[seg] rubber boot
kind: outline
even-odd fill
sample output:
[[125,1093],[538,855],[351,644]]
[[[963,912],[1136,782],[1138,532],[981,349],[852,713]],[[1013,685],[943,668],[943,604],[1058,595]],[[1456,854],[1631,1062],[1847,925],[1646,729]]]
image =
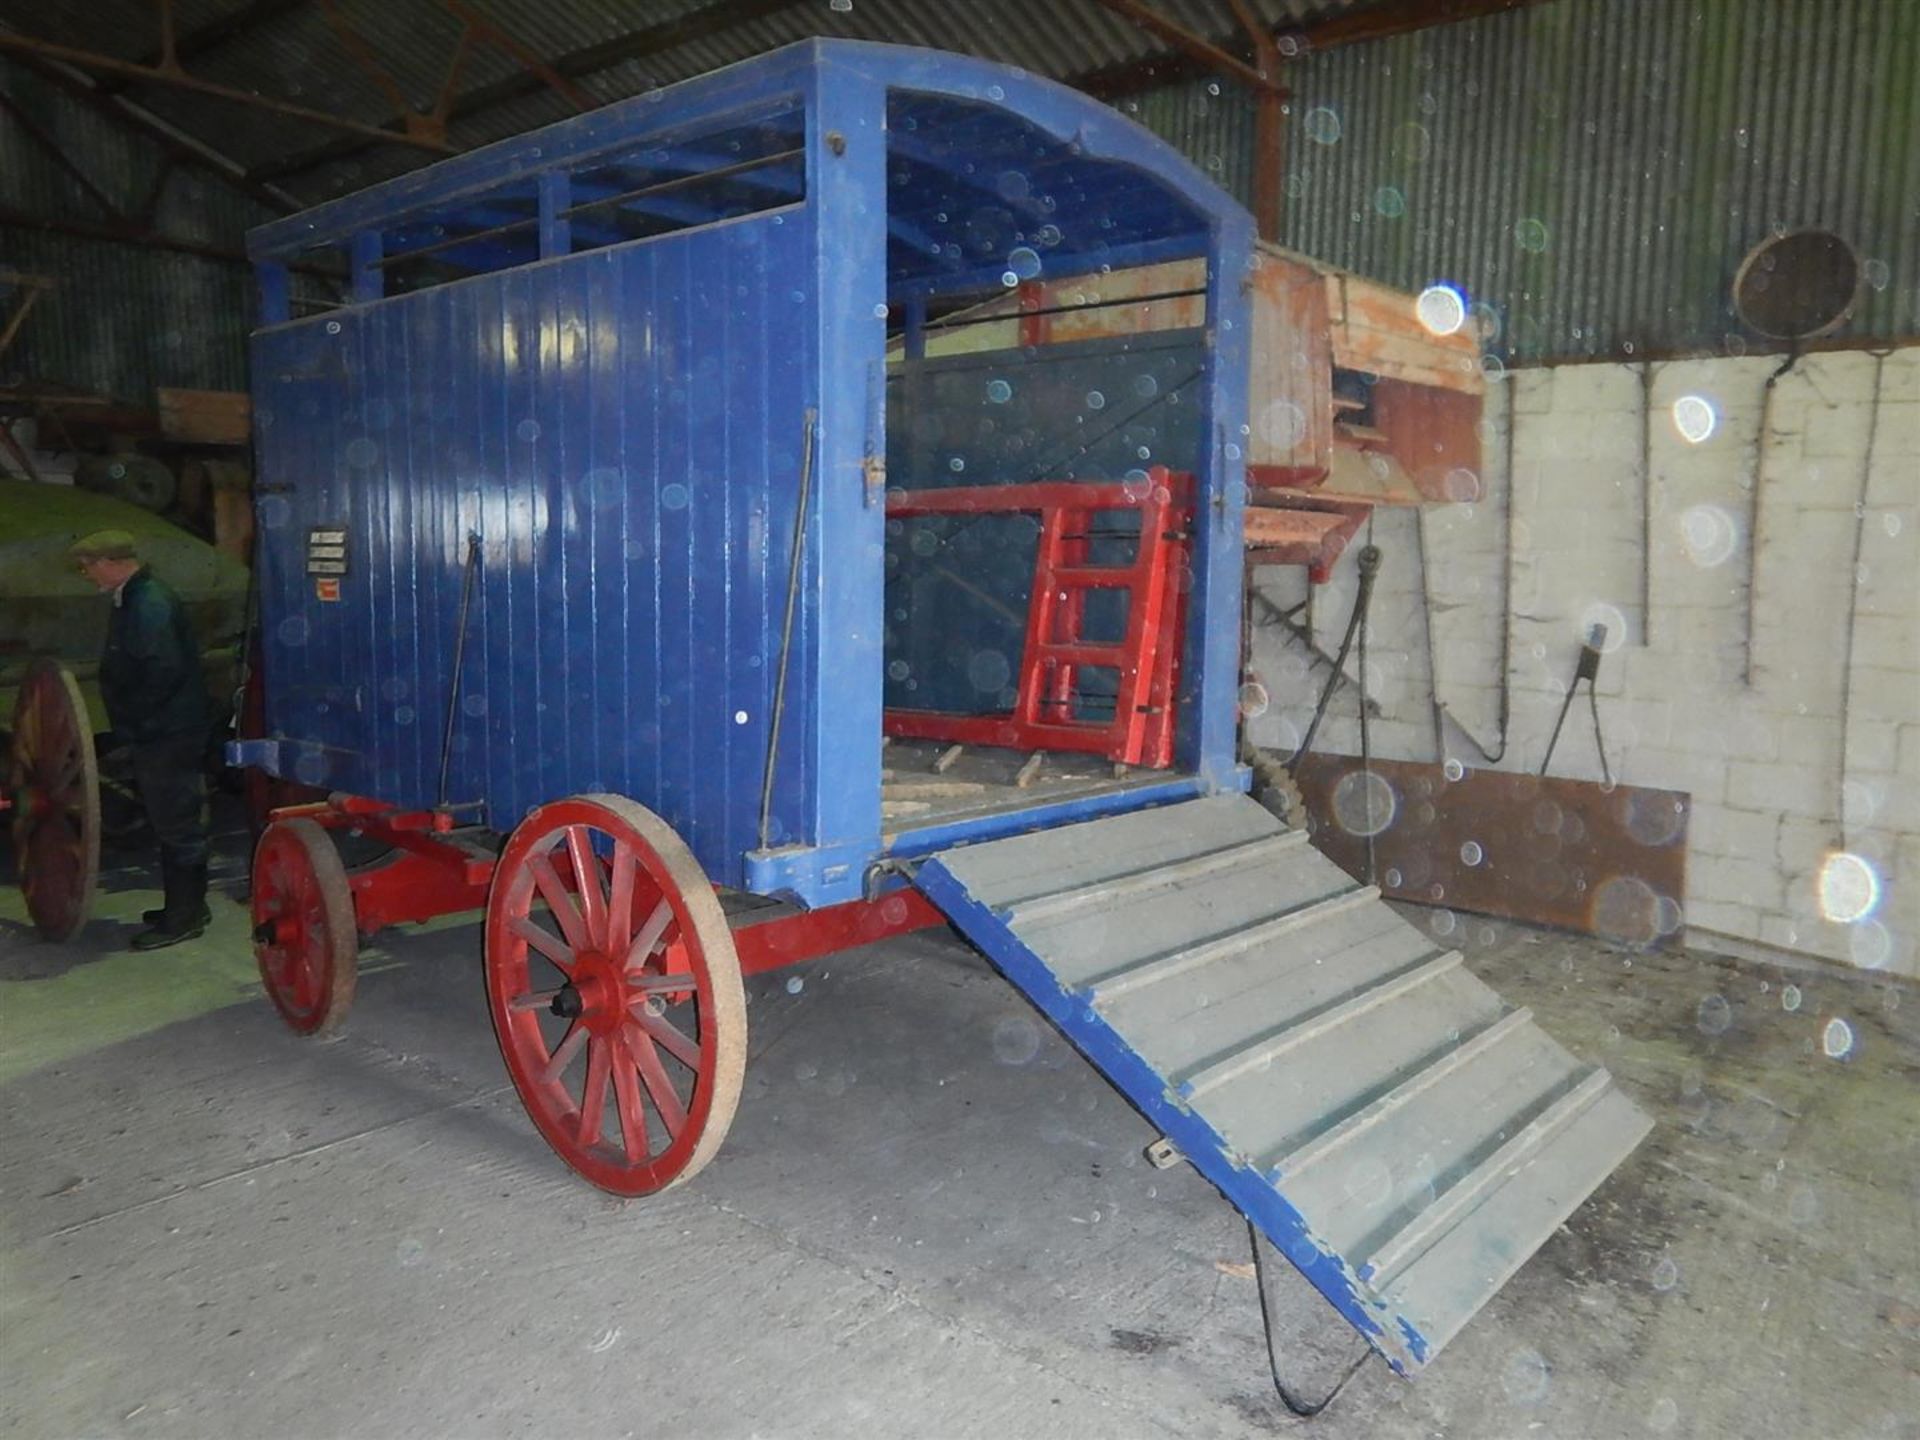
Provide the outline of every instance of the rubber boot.
[[161,872],[163,895],[163,903],[161,907],[143,911],[140,918],[145,926],[150,929],[159,926],[165,918],[167,899],[173,895],[178,887],[178,882],[174,875],[178,867],[163,853],[161,860]]
[[195,938],[204,933],[211,921],[210,910],[205,902],[208,880],[208,867],[205,860],[193,865],[180,866],[163,862],[163,884],[166,900],[160,919],[148,929],[135,936],[131,947],[137,951],[151,951]]

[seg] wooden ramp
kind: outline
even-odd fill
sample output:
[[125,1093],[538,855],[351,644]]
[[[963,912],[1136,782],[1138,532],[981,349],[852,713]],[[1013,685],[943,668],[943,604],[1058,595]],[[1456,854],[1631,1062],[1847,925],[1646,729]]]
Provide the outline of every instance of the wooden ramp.
[[1650,1124],[1601,1069],[1582,1063],[1465,969],[1460,952],[1440,948],[1249,798],[1225,795],[942,852],[923,864],[916,883],[1404,1375],[1425,1365],[1647,1134]]

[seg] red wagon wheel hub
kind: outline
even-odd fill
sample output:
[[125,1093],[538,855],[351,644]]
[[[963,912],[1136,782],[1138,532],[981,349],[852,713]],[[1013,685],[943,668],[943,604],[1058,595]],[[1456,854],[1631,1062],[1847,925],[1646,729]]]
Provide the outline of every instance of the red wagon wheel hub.
[[567,1163],[596,1185],[624,1196],[652,1193],[688,1178],[710,1160],[732,1119],[745,1064],[744,994],[729,929],[703,872],[672,830],[643,807],[617,796],[588,796],[541,807],[514,832],[498,862],[487,917],[487,983],[494,1024],[510,1075],[540,1133]]

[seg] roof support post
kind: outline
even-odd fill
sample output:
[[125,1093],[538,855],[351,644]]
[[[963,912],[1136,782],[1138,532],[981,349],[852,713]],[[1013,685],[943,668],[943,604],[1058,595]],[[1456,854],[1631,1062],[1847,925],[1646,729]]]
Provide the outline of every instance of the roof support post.
[[1246,285],[1254,256],[1254,228],[1238,213],[1230,213],[1215,222],[1207,250],[1206,328],[1211,341],[1203,398],[1204,430],[1194,496],[1192,588],[1184,644],[1176,757],[1181,768],[1197,772],[1217,789],[1239,789],[1237,735],[1243,569],[1243,517],[1246,500],[1244,449],[1251,346],[1251,302]]
[[[815,844],[875,844],[880,832],[879,780],[882,707],[884,591],[880,565],[832,565],[830,555],[878,554],[884,542],[884,383],[887,301],[886,209],[888,137],[884,89],[871,76],[824,62],[808,70],[806,104],[807,222],[812,228],[814,279],[809,299],[817,339],[817,423],[812,427],[813,464],[797,645],[812,635],[815,693],[833,697],[832,710],[818,714],[812,735],[797,732],[790,713],[779,753],[795,757],[811,749],[804,770],[783,763],[775,776],[773,814],[790,832],[772,843],[803,838]],[[795,774],[811,774],[813,815],[807,817]],[[792,828],[810,821],[819,827],[812,836],[793,836]],[[796,458],[802,443],[803,417],[793,416]],[[796,674],[806,674],[804,655],[795,655]]]
[[1274,242],[1279,240],[1282,214],[1285,103],[1289,92],[1281,84],[1283,61],[1280,47],[1246,0],[1228,0],[1235,15],[1253,48],[1256,68],[1263,82],[1256,89],[1256,118],[1252,186],[1252,207],[1259,239]]

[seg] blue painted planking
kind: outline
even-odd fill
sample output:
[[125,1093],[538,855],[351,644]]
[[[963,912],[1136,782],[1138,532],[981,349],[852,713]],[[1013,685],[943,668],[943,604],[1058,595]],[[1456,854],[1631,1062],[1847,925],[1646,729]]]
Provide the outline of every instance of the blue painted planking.
[[[881,46],[817,41],[520,137],[254,231],[249,242],[270,299],[279,263],[324,246],[370,257],[383,233],[496,223],[517,204],[555,244],[564,172],[671,145],[680,165],[692,144],[803,145],[806,170],[727,192],[781,208],[486,273],[263,329],[254,340],[270,728],[288,741],[276,763],[303,780],[415,807],[434,804],[467,535],[482,537],[446,799],[507,830],[534,804],[590,789],[633,795],[675,825],[716,882],[784,890],[812,903],[851,898],[881,847],[879,793],[884,508],[869,458],[885,452],[884,359],[888,306],[976,283],[1024,245],[1054,274],[1079,273],[1134,255],[1205,252],[1213,262],[1209,373],[1194,389],[1207,414],[1194,458],[1207,522],[1198,538],[1180,765],[1212,790],[1237,786],[1232,740],[1238,618],[1238,446],[1245,392],[1245,213],[1168,148],[1084,96],[984,62]],[[807,411],[816,411],[813,490],[777,775],[771,852],[752,854]],[[337,602],[318,599],[303,562],[308,530],[346,527],[352,559]],[[573,223],[574,244],[599,245],[607,228]]]
[[[486,799],[486,822],[507,829],[532,804],[583,789],[642,795],[680,830],[716,877],[738,876],[740,855],[752,847],[775,623],[765,569],[787,546],[772,492],[797,470],[805,350],[776,335],[808,301],[766,292],[762,277],[806,264],[806,228],[773,215],[693,238],[674,237],[411,295],[261,335],[257,364],[269,378],[319,347],[339,381],[264,382],[263,471],[288,477],[331,449],[342,453],[324,478],[305,471],[284,504],[262,508],[271,553],[270,720],[273,729],[353,753],[297,772],[316,782],[413,806],[432,805],[468,531],[483,537],[449,800]],[[346,525],[353,557],[339,605],[317,602],[300,567],[309,527]],[[788,723],[797,742],[814,724],[805,688],[790,700]],[[808,778],[803,763],[791,768],[793,815],[805,813]],[[738,363],[739,355],[787,354],[765,369]],[[728,303],[737,288],[762,297],[755,307]]]

